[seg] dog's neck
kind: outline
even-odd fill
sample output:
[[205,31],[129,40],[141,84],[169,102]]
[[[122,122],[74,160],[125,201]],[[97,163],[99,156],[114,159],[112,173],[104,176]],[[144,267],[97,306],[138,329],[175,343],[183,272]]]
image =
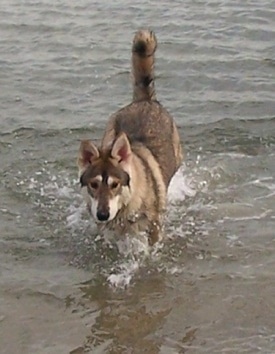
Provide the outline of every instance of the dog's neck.
[[144,204],[146,200],[147,195],[146,194],[147,190],[146,185],[147,187],[147,182],[145,177],[144,168],[141,163],[139,159],[133,153],[132,159],[132,163],[129,171],[130,179],[130,197],[128,202],[125,206],[125,212],[129,215],[134,214],[138,214],[143,211],[141,209]]

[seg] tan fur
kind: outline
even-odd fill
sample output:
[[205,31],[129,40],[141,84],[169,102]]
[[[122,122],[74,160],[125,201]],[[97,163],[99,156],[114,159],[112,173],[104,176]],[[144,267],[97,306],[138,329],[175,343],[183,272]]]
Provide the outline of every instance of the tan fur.
[[[137,32],[133,41],[132,52],[133,102],[112,115],[107,126],[99,149],[90,141],[85,140],[81,144],[79,152],[78,163],[81,182],[85,192],[88,208],[93,212],[100,229],[112,229],[118,234],[144,231],[148,233],[150,245],[158,240],[161,233],[163,215],[166,205],[166,196],[169,183],[182,161],[182,153],[178,131],[171,116],[156,99],[154,85],[154,54],[157,47],[156,37],[152,31],[142,30]],[[111,214],[116,215],[112,219]]]

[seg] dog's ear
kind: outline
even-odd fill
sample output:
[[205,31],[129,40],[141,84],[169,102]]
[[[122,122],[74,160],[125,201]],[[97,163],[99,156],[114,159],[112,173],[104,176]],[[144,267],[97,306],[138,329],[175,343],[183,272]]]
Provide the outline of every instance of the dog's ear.
[[89,140],[83,140],[80,145],[77,162],[79,169],[80,173],[81,172],[95,159],[99,157],[99,152],[96,146]]
[[111,152],[111,156],[117,160],[118,160],[119,163],[124,164],[129,162],[132,155],[132,153],[129,141],[125,133],[121,133],[116,139],[113,145]]

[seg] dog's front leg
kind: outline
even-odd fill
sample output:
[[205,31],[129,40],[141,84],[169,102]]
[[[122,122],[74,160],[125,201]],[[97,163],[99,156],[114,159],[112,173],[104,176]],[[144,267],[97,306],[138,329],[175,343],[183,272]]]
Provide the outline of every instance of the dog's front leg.
[[161,236],[161,227],[159,221],[154,221],[153,223],[152,221],[148,234],[148,242],[150,246],[153,246],[156,242],[160,241],[162,237]]

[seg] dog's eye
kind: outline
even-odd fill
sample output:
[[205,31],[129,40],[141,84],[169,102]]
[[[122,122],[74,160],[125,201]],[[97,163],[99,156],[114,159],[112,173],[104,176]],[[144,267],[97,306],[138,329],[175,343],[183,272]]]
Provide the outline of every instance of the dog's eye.
[[90,183],[90,187],[95,190],[98,189],[99,185],[98,182],[95,181]]
[[118,182],[113,182],[111,185],[111,189],[116,189],[118,186]]

